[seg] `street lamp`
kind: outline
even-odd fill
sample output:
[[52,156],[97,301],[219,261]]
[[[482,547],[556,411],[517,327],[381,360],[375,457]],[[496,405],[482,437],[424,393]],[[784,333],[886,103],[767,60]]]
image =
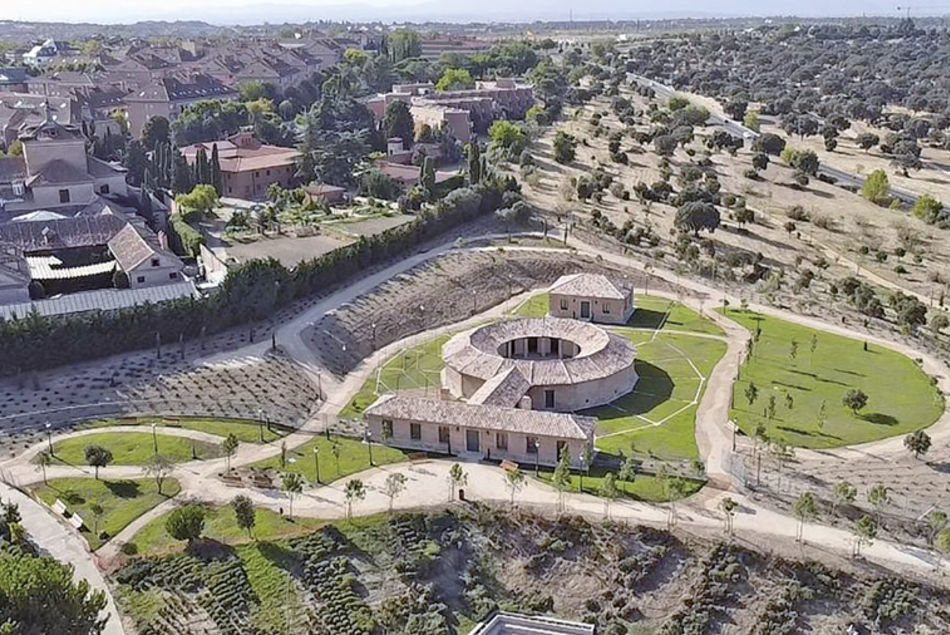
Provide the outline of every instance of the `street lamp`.
[[53,448],[51,442],[51,424],[47,421],[45,424],[45,429],[47,434],[48,440],[48,446],[49,452],[52,457],[53,453]]
[[587,468],[587,459],[583,454],[580,458],[581,467],[581,471],[579,475],[580,482],[579,483],[579,493],[583,493],[583,483],[584,473]]
[[315,467],[316,480],[317,484],[320,484],[319,463],[318,457],[319,453],[319,447],[314,445],[313,451],[314,455]]
[[264,441],[264,430],[263,413],[263,409],[259,407],[258,412],[258,419],[260,439],[261,443],[265,442]]
[[156,423],[152,422],[151,426],[153,439],[153,444],[154,454],[158,454],[157,436],[156,429]]
[[370,466],[374,466],[373,458],[372,453],[372,436],[371,431],[367,429],[365,433],[364,440],[368,447],[369,459]]
[[372,333],[372,348],[375,352],[376,346],[376,332],[377,326],[376,322],[372,322],[374,323],[371,323]]
[[535,475],[537,479],[539,476],[539,454],[540,442],[536,439],[534,442],[535,454],[536,456]]
[[473,312],[472,310],[473,316],[477,311],[477,306],[476,301],[477,297],[477,293],[474,289],[471,291],[473,303]]

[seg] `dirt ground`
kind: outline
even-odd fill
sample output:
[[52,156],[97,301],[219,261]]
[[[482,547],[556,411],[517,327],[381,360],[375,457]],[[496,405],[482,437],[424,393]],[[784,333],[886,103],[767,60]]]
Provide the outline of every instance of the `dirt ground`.
[[333,233],[324,233],[313,236],[301,237],[282,236],[277,238],[266,237],[253,242],[245,243],[233,241],[226,248],[229,255],[242,262],[253,259],[271,257],[275,258],[288,268],[294,267],[303,260],[309,260],[320,256],[355,241],[347,241]]

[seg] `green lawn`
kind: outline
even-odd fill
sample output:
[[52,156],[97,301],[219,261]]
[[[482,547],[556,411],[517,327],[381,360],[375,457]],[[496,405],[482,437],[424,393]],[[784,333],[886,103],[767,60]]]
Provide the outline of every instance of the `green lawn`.
[[[281,460],[279,456],[256,463],[252,467],[263,468],[268,467],[283,471],[291,471],[300,473],[310,482],[316,482],[316,473],[313,447],[319,447],[319,456],[320,480],[324,484],[370,468],[368,446],[360,441],[348,438],[331,436],[329,441],[323,436],[319,436],[301,446],[287,452],[286,464],[281,467]],[[406,455],[403,451],[374,442],[372,446],[372,454],[375,466],[400,462],[406,460]],[[339,447],[339,457],[333,455],[333,446]]]
[[[152,432],[103,432],[63,440],[53,444],[54,455],[57,460],[70,465],[86,465],[85,448],[90,445],[99,445],[111,451],[115,465],[143,465],[156,454]],[[158,453],[174,462],[191,461],[195,455],[198,459],[209,459],[223,456],[220,445],[196,441],[184,437],[156,434]]]
[[526,300],[508,314],[514,317],[542,318],[548,315],[549,311],[549,295],[546,293],[542,293],[533,296]]
[[374,371],[348,405],[339,415],[343,417],[358,417],[382,394],[398,390],[428,390],[431,397],[437,397],[440,381],[440,373],[444,365],[442,355],[442,347],[452,335],[446,334],[427,341],[399,353],[382,365],[378,372]]
[[[626,498],[647,502],[668,502],[670,498],[662,480],[652,475],[638,474],[633,482],[615,481],[618,487]],[[602,470],[591,470],[591,476],[583,476],[583,491],[588,494],[599,495],[599,490],[602,485],[605,474]],[[704,481],[685,479],[686,490],[683,497],[687,497],[699,491],[704,485]],[[581,478],[579,474],[572,474],[570,492],[579,492]],[[548,470],[540,470],[540,480],[550,483],[554,471]]]
[[[205,505],[207,512],[203,537],[230,544],[245,543],[255,541],[269,541],[301,533],[305,533],[326,523],[318,519],[296,518],[292,521],[272,511],[262,508],[256,509],[256,523],[252,537],[237,526],[231,505],[214,506]],[[153,520],[140,529],[131,540],[136,545],[138,555],[149,555],[180,550],[186,543],[172,538],[165,530],[165,522],[167,514]]]
[[[125,419],[107,419],[91,422],[80,427],[80,429],[110,427],[120,425],[127,426],[131,425],[144,426],[149,426],[154,423],[160,426],[176,427],[203,432],[223,437],[233,434],[243,443],[261,443],[261,426],[255,421],[223,419],[193,418],[176,417],[172,418],[156,417],[142,417]],[[289,433],[293,429],[271,423],[270,429],[263,427],[264,443],[277,440]]]
[[179,483],[173,479],[166,479],[159,495],[155,479],[97,480],[90,478],[65,478],[50,480],[48,485],[40,484],[30,490],[51,507],[57,498],[65,503],[70,513],[78,513],[84,520],[88,530],[82,532],[92,549],[96,549],[106,541],[95,532],[96,520],[89,507],[97,502],[104,510],[98,522],[98,532],[106,532],[111,538],[138,517],[180,491]]
[[[929,426],[936,421],[944,410],[943,398],[927,376],[914,361],[892,350],[871,343],[866,352],[862,341],[832,334],[746,311],[727,310],[728,316],[754,333],[761,329],[752,357],[742,367],[739,380],[734,387],[732,418],[746,434],[752,435],[759,424],[764,424],[769,436],[794,446],[814,448],[827,448],[872,441],[906,433]],[[842,397],[851,388],[862,390],[869,398],[867,406],[856,415],[842,404]],[[744,394],[751,382],[759,390],[756,400],[750,405]],[[766,415],[770,398],[775,397],[775,414],[771,422]],[[819,428],[821,403],[825,403],[825,423]],[[797,342],[797,354],[792,358],[792,342]],[[787,403],[787,395],[792,397],[791,409]],[[811,350],[813,338],[816,345],[813,354]]]
[[602,451],[613,453],[641,453],[669,459],[698,459],[694,428],[697,405],[705,388],[705,380],[726,350],[726,342],[712,338],[660,333],[653,337],[649,334],[627,328],[614,329],[637,343],[638,357],[636,363],[639,380],[633,392],[605,406],[588,410],[581,413],[599,418],[596,446]]

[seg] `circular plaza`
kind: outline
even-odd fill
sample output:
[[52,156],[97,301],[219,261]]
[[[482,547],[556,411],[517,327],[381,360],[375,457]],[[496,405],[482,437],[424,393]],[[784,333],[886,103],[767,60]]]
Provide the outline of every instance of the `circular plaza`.
[[638,379],[635,368],[636,348],[629,340],[590,323],[563,318],[525,318],[506,320],[482,326],[452,337],[443,347],[445,366],[442,372],[442,386],[455,398],[474,403],[568,412],[607,404],[632,391]]

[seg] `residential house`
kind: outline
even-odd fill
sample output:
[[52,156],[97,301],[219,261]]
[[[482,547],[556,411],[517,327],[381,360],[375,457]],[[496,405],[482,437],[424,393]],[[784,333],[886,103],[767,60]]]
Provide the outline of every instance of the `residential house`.
[[153,117],[161,116],[173,121],[188,105],[200,101],[212,99],[230,99],[237,96],[237,92],[232,88],[223,84],[209,75],[199,74],[181,78],[166,77],[153,81],[143,88],[125,97],[128,113],[128,120],[131,134],[135,137],[139,137],[147,121]]
[[624,324],[629,321],[635,309],[634,302],[634,286],[632,280],[612,281],[602,274],[580,273],[563,276],[552,285],[549,291],[549,313],[552,317],[569,318],[608,324]]
[[228,197],[255,199],[265,196],[270,185],[276,184],[286,188],[292,184],[296,170],[296,160],[299,154],[296,149],[262,144],[250,131],[242,131],[223,141],[199,143],[181,148],[182,153],[190,165],[194,165],[199,150],[204,150],[210,159],[215,145],[217,146],[222,177],[222,194]]

